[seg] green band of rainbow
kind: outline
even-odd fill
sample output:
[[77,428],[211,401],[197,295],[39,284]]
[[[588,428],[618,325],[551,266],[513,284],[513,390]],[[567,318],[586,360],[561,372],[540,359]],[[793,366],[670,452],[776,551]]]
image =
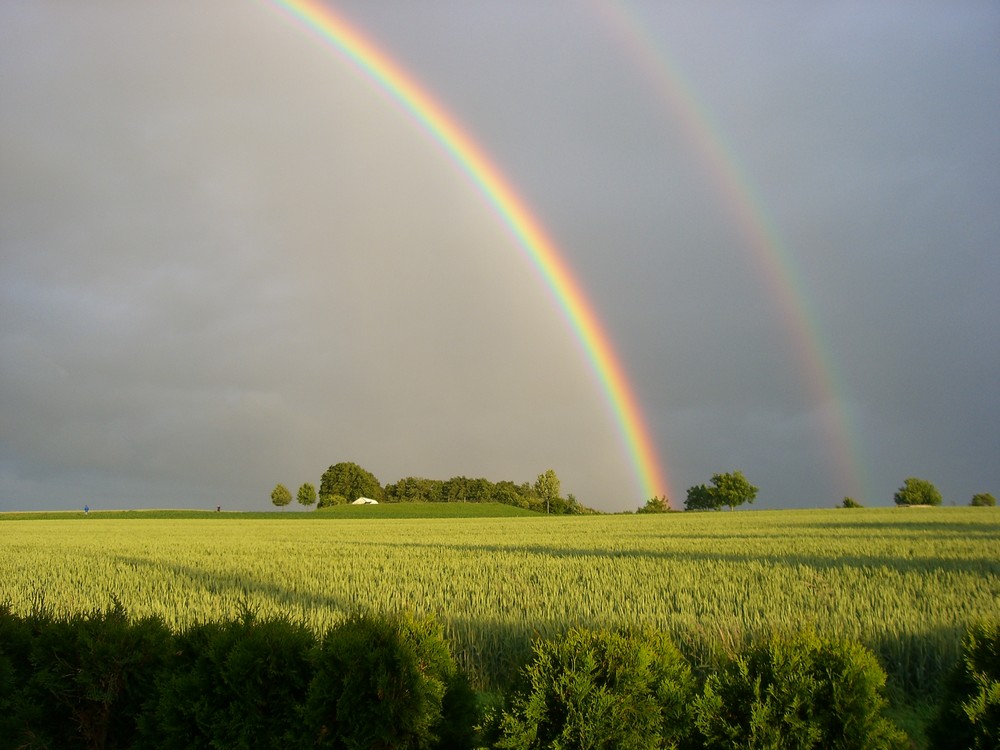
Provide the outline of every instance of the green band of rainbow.
[[393,61],[328,7],[316,0],[270,0],[317,34],[409,111],[466,173],[496,211],[553,294],[580,343],[607,397],[644,496],[669,495],[668,479],[623,366],[597,316],[558,250],[517,194],[482,150],[444,109]]

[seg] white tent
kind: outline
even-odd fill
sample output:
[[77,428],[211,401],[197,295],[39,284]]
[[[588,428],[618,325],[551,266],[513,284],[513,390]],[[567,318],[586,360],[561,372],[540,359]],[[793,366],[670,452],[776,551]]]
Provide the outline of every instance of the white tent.
[[360,497],[353,501],[351,505],[369,505],[378,504],[378,501],[370,498]]

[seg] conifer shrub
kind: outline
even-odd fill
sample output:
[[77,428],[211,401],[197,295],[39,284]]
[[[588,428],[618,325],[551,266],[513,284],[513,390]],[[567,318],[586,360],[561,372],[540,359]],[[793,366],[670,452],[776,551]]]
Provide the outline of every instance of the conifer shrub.
[[989,623],[978,623],[969,628],[963,640],[961,661],[945,681],[939,714],[930,728],[929,734],[934,747],[944,750],[969,750],[1000,748],[1000,620]]
[[349,750],[369,750],[383,748],[411,748],[419,750],[441,747],[460,747],[471,742],[474,717],[468,713],[474,704],[460,678],[440,625],[429,618],[356,614],[328,631],[314,656],[315,674],[308,691],[305,719],[308,746]]
[[750,646],[707,677],[703,693],[695,702],[696,722],[706,748],[762,748],[864,750],[902,749],[908,747],[906,736],[882,714],[888,703],[884,695],[886,676],[874,655],[859,644],[820,639],[810,633],[793,636],[779,636]]
[[26,619],[14,615],[9,604],[3,602],[0,606],[0,750],[14,748],[25,739],[25,728],[38,723],[40,710],[26,694],[25,688],[33,672],[31,662],[32,632]]
[[176,636],[174,653],[167,672],[159,684],[155,704],[148,709],[142,723],[142,748],[186,749],[191,748],[284,748],[297,746],[300,731],[304,701],[311,676],[310,652],[316,640],[309,630],[284,618],[259,619],[252,611],[245,609],[238,620],[197,625]]
[[532,748],[602,748],[623,750],[654,747],[675,748],[688,747],[692,737],[693,723],[689,708],[697,687],[688,663],[668,637],[653,633],[596,632],[577,628],[558,640],[542,640],[535,643],[533,661],[524,669],[525,685],[489,728],[495,747],[516,750]]
[[56,619],[41,611],[26,620],[31,639],[30,656],[31,674],[23,684],[18,702],[20,710],[14,746],[104,749],[131,748],[137,739],[139,717],[145,701],[154,693],[156,680],[167,661],[171,640],[171,633],[162,620],[154,617],[131,621],[120,603],[115,601],[110,609]]

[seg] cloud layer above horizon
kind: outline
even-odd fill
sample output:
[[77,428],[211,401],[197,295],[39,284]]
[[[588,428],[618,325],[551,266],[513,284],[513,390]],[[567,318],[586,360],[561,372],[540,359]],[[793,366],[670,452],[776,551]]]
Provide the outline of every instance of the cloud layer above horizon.
[[[268,2],[67,3],[44,1],[0,7],[0,510],[83,507],[268,507],[273,484],[316,483],[328,464],[355,460],[387,483],[406,476],[480,476],[524,482],[552,467],[581,503],[609,511],[633,509],[644,501],[606,399],[551,295],[481,194],[407,113],[336,53]],[[949,501],[965,505],[974,492],[1000,492],[1000,331],[996,290],[1000,275],[1000,11],[994,3],[706,6],[700,3],[456,3],[335,3],[337,10],[413,75],[479,141],[550,233],[601,316],[632,381],[672,481],[672,500],[718,471],[741,469],[760,489],[760,507],[830,507],[847,494],[884,506],[907,475],[931,479]],[[757,251],[737,210],[741,199],[769,231],[772,256]],[[687,87],[687,99],[663,89],[666,72]],[[812,353],[793,333],[796,323],[811,336]],[[828,383],[817,383],[815,354]]]

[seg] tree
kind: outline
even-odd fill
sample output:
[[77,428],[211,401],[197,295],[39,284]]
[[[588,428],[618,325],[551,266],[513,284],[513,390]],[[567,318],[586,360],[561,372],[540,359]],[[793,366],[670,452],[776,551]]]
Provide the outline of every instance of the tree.
[[747,503],[752,504],[760,488],[750,484],[740,470],[730,473],[712,475],[712,482],[715,487],[714,492],[721,501],[721,505],[727,505],[731,510],[735,507]]
[[713,493],[712,489],[703,484],[691,487],[687,491],[687,497],[685,501],[685,510],[715,510],[721,507],[721,504]]
[[670,506],[666,496],[655,496],[647,500],[644,506],[638,508],[637,513],[665,513],[670,511]]
[[290,504],[292,497],[290,492],[285,485],[278,483],[271,494],[272,503],[277,507],[283,507]]
[[342,462],[331,466],[322,476],[319,492],[320,498],[320,507],[335,504],[331,500],[333,496],[339,495],[351,502],[360,497],[372,498],[381,502],[384,498],[383,490],[377,478],[372,474],[355,463],[349,462]]
[[712,486],[700,485],[689,488],[685,505],[685,510],[716,510],[725,505],[731,509],[744,503],[752,503],[760,489],[750,484],[740,470],[729,473],[718,473],[712,476]]
[[537,477],[534,488],[539,498],[545,501],[546,509],[546,513],[549,513],[551,504],[559,500],[560,486],[560,482],[554,470],[549,469]]
[[845,508],[862,508],[863,506],[857,501],[850,497],[844,497],[840,506],[838,507]]
[[986,507],[996,507],[996,498],[989,493],[978,493],[972,497],[970,504],[971,506]]
[[317,495],[315,487],[310,483],[305,483],[298,488],[297,499],[298,503],[306,507],[312,506],[317,500]]
[[942,502],[942,496],[935,486],[929,481],[917,478],[911,477],[906,479],[894,496],[895,503],[900,506],[926,505],[939,506]]

